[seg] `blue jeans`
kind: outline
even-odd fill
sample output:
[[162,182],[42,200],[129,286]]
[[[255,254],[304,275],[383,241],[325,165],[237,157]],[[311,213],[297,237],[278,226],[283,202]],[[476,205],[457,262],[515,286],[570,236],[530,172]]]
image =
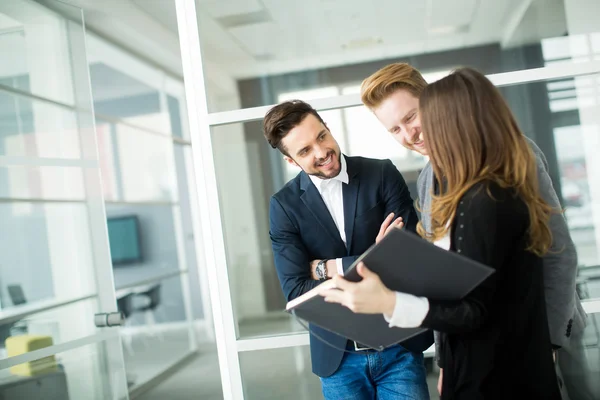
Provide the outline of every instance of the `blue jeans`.
[[374,351],[345,353],[341,365],[333,375],[321,379],[323,394],[326,400],[366,400],[375,399],[379,400],[406,399],[429,400],[429,394],[427,384],[423,355],[410,352],[398,344],[380,352]]

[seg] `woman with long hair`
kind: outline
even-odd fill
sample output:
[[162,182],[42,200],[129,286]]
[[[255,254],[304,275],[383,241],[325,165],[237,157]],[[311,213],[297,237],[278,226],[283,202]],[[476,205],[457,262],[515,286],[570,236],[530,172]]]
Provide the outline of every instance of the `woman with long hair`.
[[452,302],[416,297],[408,294],[391,292],[367,266],[359,265],[362,282],[352,283],[336,277],[338,290],[323,291],[326,300],[340,303],[359,313],[382,313],[393,327],[425,327],[441,332],[441,363],[444,371],[441,392],[442,399],[508,399],[523,395],[528,398],[543,399],[561,399],[554,366],[545,307],[541,257],[550,249],[552,238],[548,223],[552,210],[542,199],[538,190],[536,161],[508,106],[495,86],[482,74],[472,69],[462,68],[425,88],[420,99],[420,111],[424,140],[437,180],[431,206],[432,231],[428,234],[419,223],[418,231],[422,236],[442,247],[492,267],[496,272],[461,301]]

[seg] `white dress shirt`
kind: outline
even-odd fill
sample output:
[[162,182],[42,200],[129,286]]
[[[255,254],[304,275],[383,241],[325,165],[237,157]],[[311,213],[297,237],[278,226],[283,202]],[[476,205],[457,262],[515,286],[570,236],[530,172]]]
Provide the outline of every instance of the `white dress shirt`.
[[[429,311],[429,304],[428,299],[424,297],[420,297],[400,292],[396,292],[396,301],[392,316],[383,315],[390,327],[412,328],[421,326],[422,323]],[[435,242],[435,245],[448,251],[450,247],[450,236],[446,235],[445,237]]]
[[[336,177],[328,179],[321,178],[311,175],[309,177],[318,190],[338,229],[342,241],[346,244],[344,213],[342,184],[348,184],[349,179],[345,157],[341,154],[340,159],[341,167],[340,172]],[[342,259],[338,257],[336,264],[338,274],[343,275],[344,273]]]

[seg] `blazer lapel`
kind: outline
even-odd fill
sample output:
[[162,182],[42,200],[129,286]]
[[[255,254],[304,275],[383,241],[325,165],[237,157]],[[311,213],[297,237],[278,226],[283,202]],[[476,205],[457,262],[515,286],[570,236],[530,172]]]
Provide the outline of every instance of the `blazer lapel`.
[[350,158],[346,156],[347,169],[349,181],[348,184],[343,184],[343,189],[342,193],[343,197],[344,217],[344,222],[346,238],[346,247],[349,255],[351,254],[354,225],[360,181],[358,178],[358,169],[354,161]]
[[302,201],[312,213],[318,222],[334,241],[338,244],[344,245],[334,221],[318,190],[310,180],[307,174],[303,172],[301,176],[301,188],[304,192],[301,196]]

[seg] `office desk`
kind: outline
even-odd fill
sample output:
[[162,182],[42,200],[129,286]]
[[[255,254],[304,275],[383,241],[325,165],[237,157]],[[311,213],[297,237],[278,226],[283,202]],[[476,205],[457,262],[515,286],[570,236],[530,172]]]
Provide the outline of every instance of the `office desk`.
[[69,400],[69,396],[66,375],[61,367],[59,371],[30,377],[17,376],[13,375],[5,376],[0,377],[0,399],[54,400]]

